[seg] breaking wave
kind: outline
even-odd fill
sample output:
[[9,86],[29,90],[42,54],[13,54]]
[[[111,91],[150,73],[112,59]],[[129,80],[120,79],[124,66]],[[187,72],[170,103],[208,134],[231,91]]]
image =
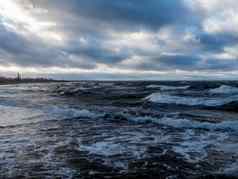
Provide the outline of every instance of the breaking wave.
[[162,91],[177,90],[185,90],[191,87],[187,85],[188,86],[173,86],[159,85],[148,85],[147,88],[158,88]]
[[225,98],[220,98],[202,97],[188,97],[171,95],[158,93],[152,93],[152,94],[146,97],[145,99],[149,101],[154,103],[167,104],[185,105],[188,106],[201,106],[214,107],[226,105],[233,102],[238,101],[238,95]]
[[129,119],[130,121],[138,123],[151,123],[169,126],[177,128],[183,128],[181,129],[187,128],[194,129],[198,129],[217,130],[234,130],[234,131],[238,130],[238,121],[225,121],[217,123],[195,121],[183,118],[175,118],[167,117],[157,118],[149,116],[144,116],[146,117],[133,117]]
[[85,109],[79,109],[67,107],[63,108],[63,107],[52,106],[47,109],[43,109],[43,110],[46,115],[48,119],[65,119],[82,118],[91,119],[99,117],[98,114],[95,113]]
[[223,85],[218,88],[212,89],[208,91],[212,94],[237,94],[238,92],[238,88],[236,87],[224,85]]

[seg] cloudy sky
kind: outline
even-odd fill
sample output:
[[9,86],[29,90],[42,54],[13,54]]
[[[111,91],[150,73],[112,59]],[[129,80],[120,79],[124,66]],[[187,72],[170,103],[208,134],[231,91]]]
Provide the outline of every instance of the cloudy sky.
[[38,76],[53,77],[59,79],[97,79],[136,80],[147,79],[152,80],[217,79],[238,79],[238,4],[236,0],[0,0],[0,75],[15,75],[17,71],[22,73],[26,76]]

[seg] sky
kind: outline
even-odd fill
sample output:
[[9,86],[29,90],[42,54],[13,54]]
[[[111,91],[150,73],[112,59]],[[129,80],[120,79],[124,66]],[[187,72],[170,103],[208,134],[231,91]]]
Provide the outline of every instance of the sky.
[[18,71],[26,77],[46,77],[69,80],[151,80],[203,80],[238,79],[238,4],[236,0],[0,0],[0,76],[14,76]]

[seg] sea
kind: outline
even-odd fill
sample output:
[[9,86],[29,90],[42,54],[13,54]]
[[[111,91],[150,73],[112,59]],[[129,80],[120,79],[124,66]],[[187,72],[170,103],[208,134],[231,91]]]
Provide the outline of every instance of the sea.
[[148,179],[159,178],[163,179],[190,178],[238,178],[238,82],[232,81],[111,81],[80,81],[74,82],[36,83],[5,85],[0,85],[0,178],[30,178],[39,179],[50,178],[69,179],[73,178],[88,179],[120,179],[124,178],[131,179],[143,178]]

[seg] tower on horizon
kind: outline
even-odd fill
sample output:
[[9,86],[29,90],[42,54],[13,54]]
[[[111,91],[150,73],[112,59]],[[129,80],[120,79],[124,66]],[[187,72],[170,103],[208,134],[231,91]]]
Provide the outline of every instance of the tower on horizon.
[[16,77],[17,81],[21,81],[22,77],[21,79],[21,75],[18,71],[17,75],[17,79]]

